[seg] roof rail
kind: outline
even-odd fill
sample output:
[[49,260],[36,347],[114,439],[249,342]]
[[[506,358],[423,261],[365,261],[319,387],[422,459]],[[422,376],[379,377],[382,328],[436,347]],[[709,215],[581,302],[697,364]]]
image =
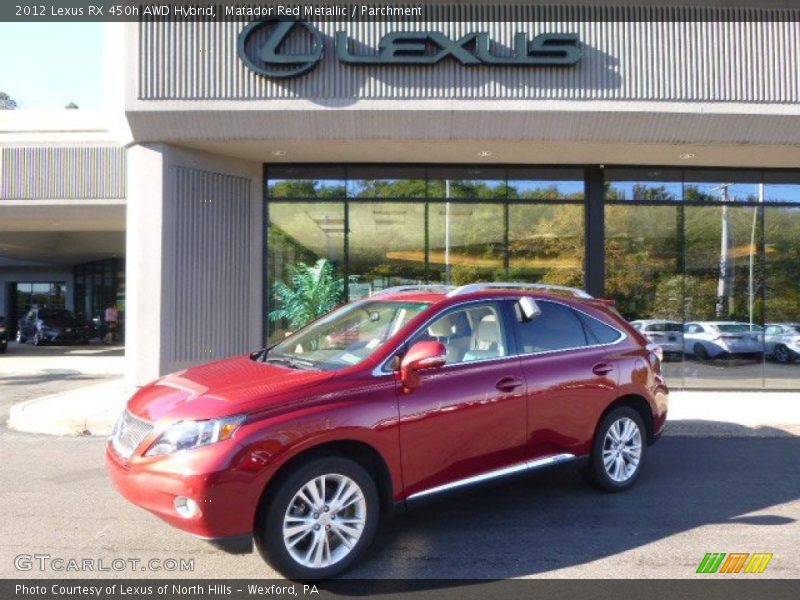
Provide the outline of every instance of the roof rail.
[[464,285],[453,290],[448,293],[448,297],[468,294],[490,289],[517,289],[543,291],[555,291],[568,293],[579,298],[588,299],[594,298],[590,294],[578,288],[556,285],[534,283],[514,282],[488,282],[484,283],[476,283]]
[[456,287],[440,284],[431,284],[429,285],[423,284],[417,285],[405,285],[389,287],[374,293],[371,297],[408,292],[413,292],[417,291],[421,292],[440,293],[448,293],[453,291]]

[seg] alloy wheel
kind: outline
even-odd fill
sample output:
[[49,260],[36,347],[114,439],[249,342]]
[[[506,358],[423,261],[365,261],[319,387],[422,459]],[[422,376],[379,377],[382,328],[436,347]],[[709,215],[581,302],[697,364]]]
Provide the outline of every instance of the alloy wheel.
[[779,345],[775,347],[774,354],[776,360],[780,363],[784,364],[790,362],[790,355],[788,350],[784,345]]
[[352,479],[342,474],[328,474],[318,476],[304,484],[295,494],[288,506],[283,521],[283,540],[286,550],[297,563],[307,568],[322,569],[334,564],[348,556],[359,540],[365,528],[367,516],[367,503],[362,488]]
[[642,438],[640,429],[636,422],[627,417],[622,417],[611,424],[607,431],[603,442],[602,453],[603,464],[607,474],[614,482],[621,483],[631,478],[637,471],[642,456]]

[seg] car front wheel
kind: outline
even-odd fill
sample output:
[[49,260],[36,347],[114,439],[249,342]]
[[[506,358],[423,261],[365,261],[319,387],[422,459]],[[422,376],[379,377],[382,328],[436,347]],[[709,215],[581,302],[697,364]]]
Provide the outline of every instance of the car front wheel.
[[624,406],[613,409],[603,420],[598,428],[594,441],[588,472],[591,481],[601,489],[611,492],[621,491],[633,485],[640,473],[646,452],[645,429],[641,417],[637,411],[629,407]]
[[268,491],[261,509],[256,534],[257,548],[266,561],[282,574],[291,579],[321,579],[335,576],[352,566],[363,554],[375,535],[379,518],[379,500],[376,486],[370,475],[359,463],[343,457],[328,457],[313,460],[298,467],[276,484],[276,489]]

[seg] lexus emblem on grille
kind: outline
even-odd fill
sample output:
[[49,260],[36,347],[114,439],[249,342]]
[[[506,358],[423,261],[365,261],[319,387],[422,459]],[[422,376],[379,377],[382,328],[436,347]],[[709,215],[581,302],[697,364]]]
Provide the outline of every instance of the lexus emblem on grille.
[[[291,78],[310,72],[322,59],[324,46],[321,33],[313,26],[303,21],[264,20],[251,23],[243,29],[238,39],[238,53],[242,60],[255,72],[273,78]],[[284,49],[285,42],[294,35],[299,40],[304,34],[310,37],[311,49],[304,53],[293,53]]]

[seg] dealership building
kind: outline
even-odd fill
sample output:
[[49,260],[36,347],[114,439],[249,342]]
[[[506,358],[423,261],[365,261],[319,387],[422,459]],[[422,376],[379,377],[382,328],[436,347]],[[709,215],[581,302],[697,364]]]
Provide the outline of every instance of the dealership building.
[[364,297],[390,286],[421,283],[459,284],[485,280],[542,282],[586,288],[591,294],[612,298],[626,319],[655,321],[665,343],[687,324],[734,323],[766,327],[765,356],[709,356],[689,346],[665,366],[673,388],[800,390],[800,362],[779,363],[769,342],[779,324],[800,323],[800,2],[630,2],[560,3],[551,6],[519,5],[484,0],[443,7],[422,4],[422,17],[345,21],[145,21],[107,24],[107,112],[0,112],[0,312],[12,324],[34,305],[64,306],[88,321],[114,300],[123,311],[129,382],[137,386],[169,371],[257,348],[285,334],[287,323],[269,316],[276,308],[274,284],[288,281],[296,264],[328,259],[343,282],[343,301]]

